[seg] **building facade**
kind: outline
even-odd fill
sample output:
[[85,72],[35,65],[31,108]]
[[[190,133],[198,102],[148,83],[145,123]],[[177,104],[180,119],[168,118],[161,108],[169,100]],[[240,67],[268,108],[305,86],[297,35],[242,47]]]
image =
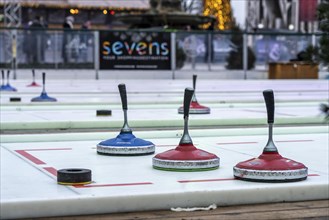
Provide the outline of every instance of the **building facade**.
[[318,31],[318,24],[316,16],[316,11],[317,7],[321,2],[321,0],[255,0],[248,0],[247,5],[247,15],[246,24],[248,31],[260,29],[271,29],[288,30],[298,32],[303,32],[312,33]]

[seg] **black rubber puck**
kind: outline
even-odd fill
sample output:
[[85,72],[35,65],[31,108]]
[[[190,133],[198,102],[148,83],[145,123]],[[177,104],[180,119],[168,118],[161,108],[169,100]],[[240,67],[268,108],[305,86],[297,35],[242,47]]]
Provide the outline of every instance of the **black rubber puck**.
[[19,97],[10,97],[10,102],[21,102],[21,98]]
[[112,111],[110,110],[97,110],[96,115],[99,116],[111,116],[112,115]]
[[81,185],[90,184],[92,180],[91,175],[91,170],[87,169],[75,168],[69,168],[67,169],[62,169],[57,171],[57,182],[58,184],[67,185]]

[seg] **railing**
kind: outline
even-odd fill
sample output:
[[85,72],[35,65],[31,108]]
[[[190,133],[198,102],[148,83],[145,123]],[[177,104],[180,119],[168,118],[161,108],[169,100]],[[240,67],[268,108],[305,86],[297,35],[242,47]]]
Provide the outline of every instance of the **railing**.
[[[236,71],[245,73],[250,70],[257,71],[266,71],[269,62],[287,62],[293,59],[297,59],[298,53],[305,50],[309,45],[318,46],[320,34],[274,33],[244,33],[195,31],[176,31],[171,33],[171,57],[172,61],[171,66],[171,71],[197,70],[222,71]],[[74,30],[70,31],[56,30],[10,29],[0,29],[0,66],[7,68],[50,68],[61,69],[72,68],[95,69],[98,71],[100,49],[99,40],[99,31],[86,31]],[[166,32],[138,30],[120,31],[114,30],[111,32],[132,34],[137,33],[154,34],[169,33]]]
[[57,30],[23,30],[19,29],[17,30],[13,29],[7,30],[2,29],[0,32],[0,48],[5,48],[0,50],[0,65],[10,65],[14,57],[12,52],[13,42],[13,35],[17,38],[16,48],[17,54],[16,52],[17,68],[33,67],[36,68],[41,67],[60,68],[77,68],[78,66],[84,68],[93,68],[94,58],[94,35],[93,31],[67,31],[65,32]]

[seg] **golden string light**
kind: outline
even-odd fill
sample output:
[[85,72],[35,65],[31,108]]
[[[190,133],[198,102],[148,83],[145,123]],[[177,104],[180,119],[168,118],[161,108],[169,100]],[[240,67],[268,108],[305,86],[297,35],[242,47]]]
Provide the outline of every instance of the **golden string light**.
[[70,9],[70,13],[73,14],[78,14],[79,12],[79,10],[77,9]]
[[[80,9],[83,10],[95,10],[99,9],[103,11],[106,8],[99,6],[95,5],[88,5],[70,4],[66,3],[62,4],[56,3],[56,1],[55,0],[51,1],[49,0],[49,3],[45,4],[40,4],[36,2],[28,2],[30,1],[23,2],[22,0],[21,6],[27,8],[44,8],[63,9],[69,9],[70,13],[73,14],[78,14]],[[136,11],[141,13],[145,12],[148,8],[143,8],[125,7],[108,7],[109,10],[122,11]],[[0,7],[3,7],[4,5],[5,4],[0,1]],[[73,9],[72,12],[74,13],[71,13],[71,9]],[[73,11],[73,10],[77,10],[78,11]]]
[[[204,3],[204,10],[203,14],[206,16],[214,16],[216,19],[215,29],[223,30],[230,29],[232,25],[232,13],[231,9],[230,0],[205,0]],[[210,24],[208,24],[203,27],[205,28],[209,27]]]

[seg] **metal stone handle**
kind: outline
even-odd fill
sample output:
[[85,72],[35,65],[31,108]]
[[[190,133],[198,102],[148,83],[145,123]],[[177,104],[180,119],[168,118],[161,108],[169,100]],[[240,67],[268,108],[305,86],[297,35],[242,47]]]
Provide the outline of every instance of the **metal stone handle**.
[[197,75],[193,75],[193,87],[194,91],[196,87],[196,83]]
[[184,94],[184,118],[188,117],[190,108],[190,104],[192,99],[192,97],[194,93],[194,89],[190,88],[186,88]]
[[274,97],[273,90],[265,90],[264,89],[263,94],[265,100],[267,111],[267,120],[269,124],[273,124],[274,122],[274,112],[275,108]]
[[42,74],[42,82],[44,86],[45,84],[46,73],[44,71]]
[[42,78],[43,88],[42,93],[43,93],[47,92],[45,90],[45,82],[46,74],[44,71],[42,74]]
[[4,83],[5,78],[5,74],[3,69],[1,72],[2,76],[2,82]]
[[7,70],[7,82],[9,83],[10,70]]
[[273,141],[273,132],[274,114],[275,107],[274,102],[274,97],[273,90],[265,90],[264,89],[263,94],[265,100],[267,111],[267,117],[269,132],[268,137],[268,141],[263,151],[264,152],[278,152],[278,150]]
[[119,90],[122,103],[122,106],[123,110],[128,110],[127,103],[127,97],[126,88],[125,84],[119,84],[118,86]]

